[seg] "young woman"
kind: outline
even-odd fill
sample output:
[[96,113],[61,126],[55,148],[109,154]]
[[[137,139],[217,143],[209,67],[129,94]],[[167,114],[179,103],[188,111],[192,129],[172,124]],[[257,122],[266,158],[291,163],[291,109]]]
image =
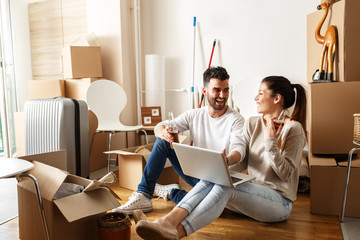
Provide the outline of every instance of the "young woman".
[[[304,88],[298,84],[292,84],[288,79],[278,76],[270,76],[262,80],[258,93],[255,98],[257,106],[257,111],[261,116],[251,117],[245,122],[244,135],[247,145],[245,159],[238,163],[230,161],[230,165],[241,164],[246,166],[249,174],[255,176],[256,180],[238,185],[235,189],[200,180],[194,187],[172,211],[163,217],[155,221],[147,221],[141,210],[133,214],[137,221],[136,230],[143,239],[177,239],[187,236],[212,222],[218,218],[225,208],[248,216],[256,220],[264,222],[277,222],[285,220],[291,213],[293,202],[296,198],[299,175],[299,168],[301,161],[303,149],[306,143],[305,130],[306,122],[306,97]],[[279,126],[275,123],[283,112],[294,104],[296,102],[292,115],[283,117],[283,123]]]

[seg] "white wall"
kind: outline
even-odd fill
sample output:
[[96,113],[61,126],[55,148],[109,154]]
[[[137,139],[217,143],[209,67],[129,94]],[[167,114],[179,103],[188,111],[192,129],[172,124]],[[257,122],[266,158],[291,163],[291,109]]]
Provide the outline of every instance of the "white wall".
[[[144,0],[142,9],[143,19],[143,36],[144,54],[160,54],[166,56],[166,89],[188,88],[192,85],[193,47],[194,32],[193,23],[193,17],[197,16],[197,22],[195,54],[195,86],[202,86],[202,73],[207,68],[214,39],[218,39],[214,54],[212,64],[224,66],[230,74],[230,82],[234,87],[235,99],[242,114],[246,117],[256,114],[256,108],[253,99],[257,92],[259,81],[264,77],[270,75],[283,75],[295,83],[302,83],[306,88],[306,15],[315,11],[319,3],[312,0],[293,1],[285,0],[260,0],[254,1],[232,0]],[[166,105],[167,111],[174,111],[177,115],[189,108],[188,96],[184,93],[167,93],[166,98]]]
[[96,34],[101,47],[103,78],[115,81],[123,87],[127,95],[127,103],[125,108],[121,115],[121,120],[124,124],[131,125],[135,125],[139,123],[136,117],[137,111],[137,101],[136,80],[134,52],[134,42],[132,28],[132,11],[131,2],[134,0],[87,0],[87,9],[88,31]]

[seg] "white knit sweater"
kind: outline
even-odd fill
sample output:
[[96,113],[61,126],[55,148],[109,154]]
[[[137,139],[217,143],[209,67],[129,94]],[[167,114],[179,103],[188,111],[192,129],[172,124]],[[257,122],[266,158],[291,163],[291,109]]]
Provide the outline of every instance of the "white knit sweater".
[[262,116],[256,116],[248,119],[245,124],[244,136],[247,144],[246,155],[243,163],[247,164],[249,174],[257,178],[251,182],[271,188],[277,191],[285,197],[293,201],[296,199],[299,176],[299,169],[301,162],[303,149],[306,143],[306,138],[302,126],[299,122],[293,121],[286,123],[283,128],[278,139],[274,138],[269,139],[265,139],[264,132],[266,127],[263,120]]

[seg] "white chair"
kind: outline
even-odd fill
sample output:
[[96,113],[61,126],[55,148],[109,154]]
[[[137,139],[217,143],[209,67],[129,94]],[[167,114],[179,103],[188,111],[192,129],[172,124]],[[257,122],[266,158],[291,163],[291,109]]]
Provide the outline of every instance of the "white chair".
[[[142,125],[133,126],[129,126],[123,125],[120,121],[120,115],[126,105],[127,101],[126,93],[121,86],[113,81],[107,80],[97,80],[92,83],[88,88],[86,96],[87,102],[89,108],[96,116],[98,120],[98,126],[92,137],[90,148],[90,154],[96,133],[109,133],[108,144],[108,150],[111,151],[111,138],[113,134],[120,132],[126,132],[126,148],[128,145],[127,132],[136,131],[143,131],[145,135],[146,144],[148,144],[147,134]],[[108,172],[110,172],[110,152],[108,155]]]

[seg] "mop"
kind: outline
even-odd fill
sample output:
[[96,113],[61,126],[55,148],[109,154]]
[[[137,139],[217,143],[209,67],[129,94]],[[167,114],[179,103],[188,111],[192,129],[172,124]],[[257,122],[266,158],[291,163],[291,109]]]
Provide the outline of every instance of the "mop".
[[190,89],[190,107],[191,109],[195,107],[194,102],[194,96],[195,92],[194,91],[195,79],[194,75],[195,69],[195,56],[196,32],[196,18],[194,15],[193,25],[194,29],[193,50],[193,61],[192,78],[192,85]]

